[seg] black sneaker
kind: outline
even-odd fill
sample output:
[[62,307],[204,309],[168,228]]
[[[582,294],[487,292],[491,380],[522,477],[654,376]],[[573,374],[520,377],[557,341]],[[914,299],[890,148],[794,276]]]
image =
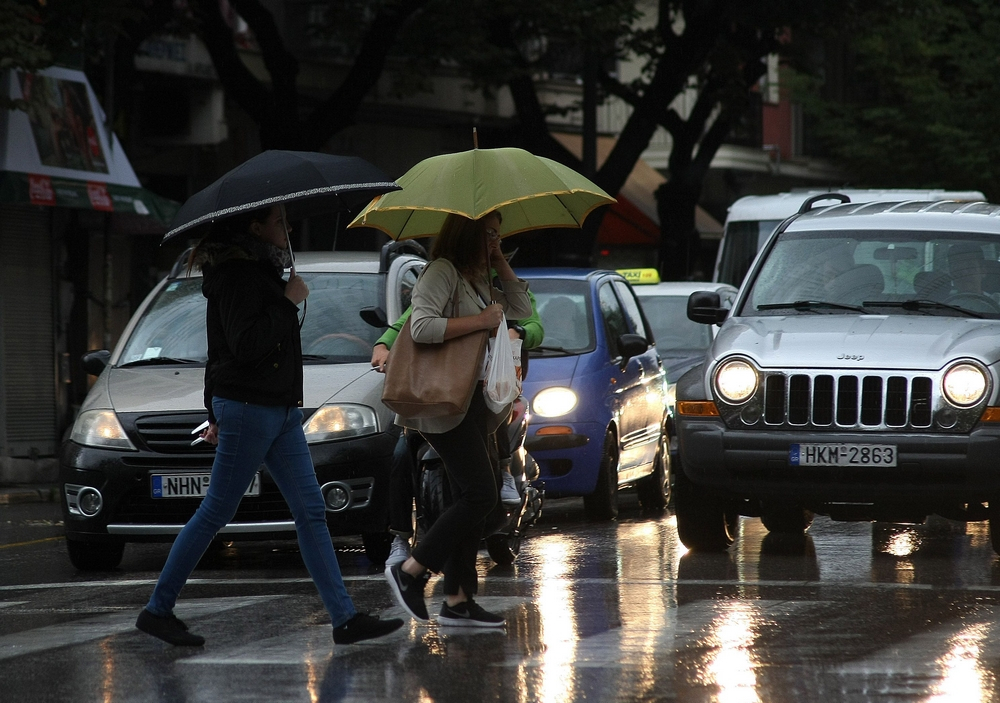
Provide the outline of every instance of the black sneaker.
[[158,638],[174,646],[204,646],[205,638],[189,632],[187,626],[172,614],[168,616],[158,616],[143,608],[137,619],[136,626],[139,630]]
[[504,627],[506,623],[505,619],[500,616],[486,611],[471,598],[467,601],[450,606],[445,602],[437,619],[438,624],[455,627],[473,627],[496,628]]
[[429,618],[424,598],[424,590],[429,578],[429,573],[425,571],[420,577],[414,577],[401,570],[401,564],[386,566],[385,576],[398,603],[415,619],[425,623]]
[[345,623],[333,629],[333,639],[336,644],[351,644],[359,641],[376,638],[390,633],[402,627],[404,620],[397,618],[384,620],[380,620],[378,616],[373,616],[366,613],[358,613]]

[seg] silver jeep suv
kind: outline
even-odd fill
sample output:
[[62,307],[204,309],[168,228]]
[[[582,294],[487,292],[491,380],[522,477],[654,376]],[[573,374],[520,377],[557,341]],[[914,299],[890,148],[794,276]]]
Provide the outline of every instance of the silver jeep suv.
[[981,202],[919,201],[854,204],[841,194],[839,206],[814,207],[811,200],[778,227],[756,258],[730,312],[719,304],[717,292],[696,292],[687,301],[691,320],[722,326],[703,363],[678,379],[676,425],[682,469],[677,471],[675,499],[679,537],[689,549],[722,550],[735,540],[739,514],[760,517],[768,531],[802,535],[816,513],[835,519],[919,523],[932,513],[955,520],[989,520],[993,547],[1000,554],[1000,232],[1000,206]]

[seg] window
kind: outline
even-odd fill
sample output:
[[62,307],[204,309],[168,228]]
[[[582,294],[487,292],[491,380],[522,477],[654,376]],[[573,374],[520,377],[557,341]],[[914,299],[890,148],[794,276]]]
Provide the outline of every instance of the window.
[[600,309],[605,325],[609,339],[609,345],[613,354],[618,356],[619,352],[617,341],[620,336],[629,332],[624,313],[610,283],[605,283],[599,289],[598,294]]
[[626,283],[617,280],[614,285],[620,297],[628,318],[631,323],[635,333],[645,338],[650,342],[653,341],[647,331],[641,310],[632,290]]

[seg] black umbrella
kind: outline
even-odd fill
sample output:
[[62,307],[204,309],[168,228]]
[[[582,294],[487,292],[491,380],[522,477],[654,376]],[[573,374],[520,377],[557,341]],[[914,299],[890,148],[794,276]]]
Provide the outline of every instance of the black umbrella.
[[[178,211],[161,243],[183,232],[239,212],[284,203],[319,205],[323,210],[357,212],[375,196],[401,188],[379,169],[363,159],[315,152],[268,150],[246,161],[188,199]],[[297,214],[304,212],[300,207]]]

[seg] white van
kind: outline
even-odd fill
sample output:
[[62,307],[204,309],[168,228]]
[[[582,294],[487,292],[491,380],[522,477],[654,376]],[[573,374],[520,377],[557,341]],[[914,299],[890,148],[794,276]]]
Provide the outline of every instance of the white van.
[[[779,194],[746,196],[737,200],[730,206],[724,226],[723,236],[719,247],[712,280],[739,287],[757,253],[782,221],[796,213],[807,199],[824,193],[835,192],[848,196],[853,204],[876,201],[936,200],[985,201],[985,195],[978,191],[919,190],[905,189],[803,189]],[[819,205],[836,205],[841,199],[830,198],[829,204],[820,200]]]

